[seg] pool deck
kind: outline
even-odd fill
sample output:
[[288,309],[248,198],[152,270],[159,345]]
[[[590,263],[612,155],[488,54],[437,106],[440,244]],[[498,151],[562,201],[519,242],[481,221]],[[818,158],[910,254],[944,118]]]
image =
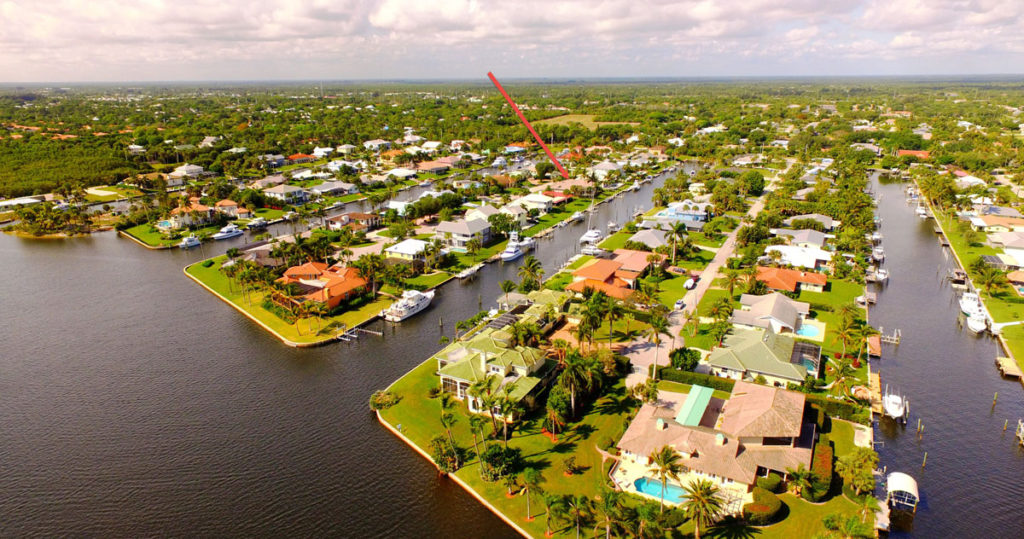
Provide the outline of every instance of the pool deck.
[[803,335],[799,333],[794,333],[797,337],[818,342],[824,342],[824,337],[826,333],[826,325],[822,322],[812,319],[805,319],[798,330],[799,331],[808,326],[815,328],[817,331],[815,335]]

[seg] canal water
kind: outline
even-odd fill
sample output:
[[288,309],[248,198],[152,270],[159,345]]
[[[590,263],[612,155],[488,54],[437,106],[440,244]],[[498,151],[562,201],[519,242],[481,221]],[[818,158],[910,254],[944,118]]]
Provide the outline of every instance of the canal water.
[[[878,304],[870,309],[870,322],[877,328],[881,326],[886,334],[901,329],[902,339],[898,346],[884,345],[883,359],[871,365],[881,373],[882,383],[910,399],[910,417],[906,429],[885,418],[875,425],[875,439],[882,463],[890,471],[906,472],[917,480],[923,498],[910,532],[892,533],[894,537],[1024,537],[1024,519],[1019,508],[1024,496],[1024,455],[1013,433],[1018,418],[1024,418],[1024,390],[1019,382],[1002,379],[994,365],[994,358],[1002,353],[996,339],[974,336],[961,326],[956,292],[944,277],[957,263],[949,249],[941,247],[933,230],[934,220],[920,220],[905,201],[904,184],[881,185],[874,181],[875,192],[881,196],[877,214],[882,218],[883,245],[891,277],[888,284],[879,288]],[[916,436],[918,418],[924,426],[923,435]],[[1010,425],[1005,433],[1002,428],[1007,419]],[[993,396],[998,392],[998,400],[993,407]]]
[[[75,535],[105,537],[187,535],[223,536],[514,537],[514,532],[377,423],[367,406],[369,394],[385,387],[440,348],[441,331],[451,337],[455,323],[495,304],[501,280],[515,279],[518,262],[490,264],[468,283],[452,282],[440,289],[430,309],[399,325],[388,325],[385,338],[365,336],[355,342],[301,350],[288,348],[182,275],[183,266],[246,242],[245,237],[205,245],[202,251],[150,251],[110,232],[64,241],[33,241],[0,234],[0,429],[0,537]],[[538,242],[537,256],[549,274],[576,252],[586,224],[577,222]],[[621,223],[639,206],[647,208],[660,178],[595,209],[592,223],[603,228],[611,220]]]

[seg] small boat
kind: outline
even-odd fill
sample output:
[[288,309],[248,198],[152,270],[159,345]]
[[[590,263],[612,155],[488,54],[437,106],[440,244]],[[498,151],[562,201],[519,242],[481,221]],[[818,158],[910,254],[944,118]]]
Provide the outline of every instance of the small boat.
[[875,271],[875,277],[877,282],[883,282],[881,283],[887,282],[890,275],[887,269],[880,268]]
[[290,211],[283,214],[282,219],[289,221],[293,220],[297,215],[295,212]]
[[618,224],[613,221],[609,221],[607,228],[609,233],[613,233],[617,232],[620,228]]
[[422,292],[414,290],[406,290],[398,301],[382,312],[381,315],[386,320],[392,322],[399,322],[408,318],[420,312],[429,306],[435,294],[433,290],[426,292]]
[[877,231],[874,231],[870,236],[871,241],[874,243],[879,243],[882,241],[883,237],[881,233]]
[[919,205],[916,209],[915,211],[916,215],[922,219],[926,219],[928,218],[928,214],[927,209],[923,206]]
[[635,180],[633,184],[627,189],[630,191],[636,191],[640,189],[640,185],[638,181]]
[[178,245],[179,248],[184,249],[188,249],[196,247],[200,245],[201,241],[192,234],[182,240]]
[[523,256],[524,251],[521,249],[517,233],[514,232],[510,234],[510,238],[505,249],[499,255],[501,260],[506,262],[515,260]]
[[579,242],[582,243],[596,243],[603,238],[603,232],[599,229],[593,228],[588,230],[585,234],[580,237]]
[[262,217],[257,217],[248,223],[247,226],[248,229],[261,229],[266,227],[269,223]]
[[1018,425],[1016,431],[1016,435],[1019,442],[1024,447],[1024,420],[1018,419]]
[[584,217],[583,213],[576,211],[567,221],[567,222],[574,223],[582,220]]
[[983,314],[984,312],[979,295],[977,293],[969,292],[965,292],[959,300],[960,309],[965,315],[970,316],[977,314]]
[[420,183],[419,182],[419,186],[424,187],[429,187],[433,185],[433,181],[431,180],[426,180]]
[[875,247],[872,251],[872,257],[875,261],[882,262],[885,258],[885,253],[883,247]]
[[887,386],[886,393],[883,397],[882,402],[883,408],[885,415],[897,421],[905,424],[909,415],[909,402],[902,396],[896,393],[889,392]]
[[980,313],[976,313],[967,317],[966,325],[969,331],[974,334],[980,334],[984,332],[988,329],[988,321],[986,316]]
[[242,230],[237,227],[234,223],[231,223],[222,228],[216,233],[211,236],[215,240],[222,240],[240,236],[243,234]]
[[967,274],[962,270],[954,270],[950,272],[949,277],[948,277],[953,288],[967,289]]
[[593,256],[597,258],[601,258],[606,256],[610,254],[609,252],[593,244],[588,243],[581,249],[581,253],[585,255]]
[[530,251],[536,248],[536,240],[532,237],[526,237],[518,241],[520,249],[526,252]]
[[466,279],[475,275],[483,266],[483,264],[477,264],[465,269],[457,274],[456,273],[456,278],[461,280]]

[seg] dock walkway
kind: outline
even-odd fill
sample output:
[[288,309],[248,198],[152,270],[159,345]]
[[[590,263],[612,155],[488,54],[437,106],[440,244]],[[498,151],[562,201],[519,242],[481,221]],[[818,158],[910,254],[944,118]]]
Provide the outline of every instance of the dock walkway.
[[1014,360],[1010,358],[1001,356],[996,358],[996,364],[1002,375],[1011,378],[1024,379],[1024,373]]
[[872,413],[882,414],[884,413],[884,409],[882,405],[882,392],[880,379],[880,375],[877,373],[871,373],[869,378],[870,392],[870,405]]

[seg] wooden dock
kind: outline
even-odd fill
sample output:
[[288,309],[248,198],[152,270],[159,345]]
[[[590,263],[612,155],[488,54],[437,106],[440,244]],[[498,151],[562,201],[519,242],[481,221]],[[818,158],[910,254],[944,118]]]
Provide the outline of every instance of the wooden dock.
[[1002,375],[1009,378],[1024,379],[1024,373],[1012,358],[1004,357],[996,357],[995,363]]
[[872,413],[883,414],[884,410],[882,403],[882,390],[880,380],[880,375],[877,373],[870,373],[869,379],[870,401],[870,405]]

